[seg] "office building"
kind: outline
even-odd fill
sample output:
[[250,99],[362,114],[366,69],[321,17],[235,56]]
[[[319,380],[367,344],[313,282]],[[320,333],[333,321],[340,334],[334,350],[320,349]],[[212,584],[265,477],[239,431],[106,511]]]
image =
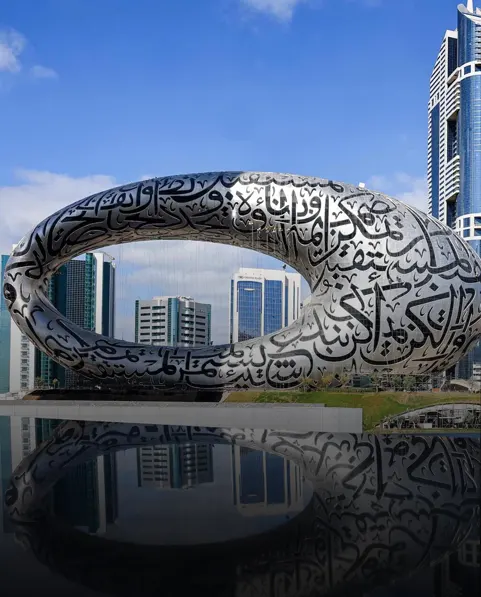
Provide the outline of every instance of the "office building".
[[241,268],[231,280],[230,297],[230,343],[247,340],[275,332],[280,329],[289,325],[299,317],[301,305],[300,298],[301,276],[297,273],[288,273],[284,270],[272,270],[252,268]]
[[[0,394],[26,392],[33,388],[35,373],[35,350],[33,345],[14,323],[9,314],[2,292],[0,298]],[[1,276],[0,280],[3,281],[8,255],[0,255]]]
[[194,347],[207,346],[211,344],[211,305],[197,302],[193,298],[185,297],[159,296],[149,300],[135,300],[135,342],[163,346]]
[[[102,252],[86,253],[85,259],[75,259],[62,266],[50,281],[48,293],[49,299],[55,307],[73,323],[85,329],[91,330],[104,335],[113,337],[115,333],[115,262],[112,257]],[[55,382],[61,387],[73,387],[83,382],[81,376],[67,370],[42,353],[36,350],[36,375],[49,387]]]
[[285,514],[302,510],[304,505],[304,479],[300,467],[282,456],[238,446],[232,446],[232,483],[234,503],[241,514],[247,516],[274,515]]
[[188,489],[206,483],[213,483],[213,464],[212,445],[208,444],[187,444],[147,446],[139,448],[137,453],[138,471],[138,487],[149,487],[159,489]]
[[22,333],[15,323],[11,319],[10,340],[10,356],[9,365],[10,393],[18,394],[27,392],[34,388],[35,382],[35,358],[36,350],[33,344],[26,335]]
[[[465,6],[461,4],[457,8],[458,24],[457,29],[446,31],[430,81],[430,95],[428,109],[428,167],[429,213],[451,227],[471,245],[477,254],[481,256],[481,8],[475,8],[473,0],[468,0]],[[480,361],[481,353],[479,346],[456,366],[456,377],[470,378],[472,374],[473,364]]]

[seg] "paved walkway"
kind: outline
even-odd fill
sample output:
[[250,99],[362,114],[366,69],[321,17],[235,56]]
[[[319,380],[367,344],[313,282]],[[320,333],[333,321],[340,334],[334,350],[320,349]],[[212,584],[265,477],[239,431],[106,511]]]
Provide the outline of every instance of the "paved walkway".
[[220,404],[204,403],[194,403],[111,402],[107,401],[86,402],[82,401],[42,401],[2,400],[0,404],[0,416],[14,416],[71,420],[102,421],[147,424],[163,424],[193,426],[226,427],[287,430],[292,431],[321,431],[355,433],[362,433],[362,408],[329,408],[316,405],[284,404],[286,405],[224,403]]

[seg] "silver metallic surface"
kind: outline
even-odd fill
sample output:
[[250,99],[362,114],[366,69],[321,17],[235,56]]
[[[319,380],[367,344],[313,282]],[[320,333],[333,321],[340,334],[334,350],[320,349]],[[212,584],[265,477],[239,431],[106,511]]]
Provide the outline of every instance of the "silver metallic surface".
[[[457,550],[479,526],[480,443],[478,439],[407,435],[338,434],[311,432],[299,433],[266,429],[217,428],[66,421],[57,428],[52,436],[21,462],[12,475],[5,502],[10,519],[16,526],[17,538],[51,569],[79,583],[109,594],[130,595],[192,595],[195,591],[200,594],[278,597],[287,595],[309,597],[332,594],[363,594],[367,588],[405,577]],[[300,468],[313,489],[312,498],[301,513],[270,531],[225,542],[183,545],[145,545],[91,536],[57,523],[56,515],[49,517],[45,499],[56,483],[77,466],[95,458],[129,448],[184,443],[225,444],[285,457]]]
[[[322,179],[270,173],[226,172],[164,177],[126,185],[83,199],[47,218],[21,241],[7,263],[3,292],[14,321],[36,346],[56,361],[88,377],[102,380],[137,383],[186,383],[195,387],[295,387],[303,377],[318,378],[327,372],[393,371],[400,374],[442,371],[453,365],[470,349],[481,334],[481,262],[471,248],[450,229],[416,209],[381,194]],[[305,277],[312,289],[312,302],[301,317],[289,327],[266,336],[234,344],[195,349],[146,346],[107,338],[73,325],[50,304],[45,295],[49,280],[60,265],[83,253],[109,245],[159,238],[210,241],[254,249],[285,261]]]

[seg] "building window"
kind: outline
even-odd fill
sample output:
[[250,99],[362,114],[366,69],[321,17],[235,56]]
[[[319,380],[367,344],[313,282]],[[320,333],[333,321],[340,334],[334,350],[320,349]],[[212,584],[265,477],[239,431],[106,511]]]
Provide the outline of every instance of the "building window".
[[282,292],[283,288],[282,281],[272,280],[266,280],[264,288],[264,334],[272,333],[282,328]]
[[471,65],[469,65],[464,67],[464,73],[465,75],[471,73],[472,70]]
[[469,237],[470,233],[469,229],[465,229],[464,231],[463,229],[463,236],[464,238]]
[[468,217],[463,219],[463,226],[465,227],[469,227],[470,225],[470,218]]
[[237,307],[239,323],[239,332],[238,337],[239,341],[249,340],[257,337],[261,335],[262,295],[262,283],[258,282],[252,282],[242,281],[237,283]]

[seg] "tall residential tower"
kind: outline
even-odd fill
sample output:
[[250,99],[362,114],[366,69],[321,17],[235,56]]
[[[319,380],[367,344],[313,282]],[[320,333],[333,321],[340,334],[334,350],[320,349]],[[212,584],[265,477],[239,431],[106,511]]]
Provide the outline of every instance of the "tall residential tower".
[[[428,165],[429,213],[451,227],[471,245],[477,254],[481,256],[481,8],[475,8],[473,0],[468,0],[466,5],[458,5],[458,30],[448,30],[445,34],[430,81],[430,95],[428,109]],[[457,366],[456,377],[471,377],[474,362],[481,356],[479,347]]]
[[289,325],[299,317],[301,305],[300,299],[301,277],[299,273],[288,273],[283,270],[272,270],[252,268],[240,268],[231,281],[230,300],[230,343],[247,340],[275,332],[280,329]]

